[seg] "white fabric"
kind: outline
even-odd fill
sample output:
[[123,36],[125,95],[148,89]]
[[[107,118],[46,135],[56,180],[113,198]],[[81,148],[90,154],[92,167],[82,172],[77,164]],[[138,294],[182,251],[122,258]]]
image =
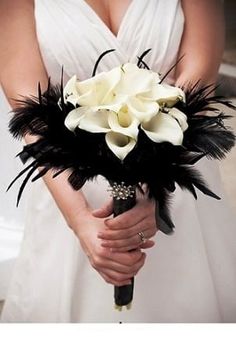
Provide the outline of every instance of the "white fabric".
[[[113,286],[106,284],[96,271],[92,269],[75,236],[66,224],[42,182],[32,184],[28,204],[28,213],[24,239],[21,252],[2,317],[3,322],[202,322],[236,322],[236,254],[235,239],[236,233],[235,222],[226,205],[224,199],[217,201],[199,194],[197,203],[191,195],[177,188],[172,205],[172,216],[176,225],[176,231],[171,237],[160,233],[156,236],[156,246],[147,252],[146,264],[135,279],[135,295],[132,310],[120,312],[113,310]],[[95,63],[99,55],[107,49],[116,48],[115,52],[104,57],[99,67],[99,71],[110,69],[114,66],[129,60],[135,62],[138,55],[148,48],[152,48],[152,52],[144,59],[152,69],[164,73],[175,61],[183,29],[184,21],[180,0],[133,0],[128,9],[123,20],[117,38],[113,35],[91,8],[83,0],[37,0],[35,11],[38,37],[43,58],[48,72],[55,82],[59,80],[62,64],[67,76],[71,76],[76,72],[81,80],[90,77]],[[101,177],[96,183],[87,184],[84,190],[92,206],[97,207],[107,198],[106,183]],[[203,159],[199,166],[214,192],[223,196],[218,170],[214,163]]]
[[0,86],[0,159],[1,163],[0,186],[0,301],[5,299],[7,290],[12,272],[13,265],[19,252],[20,243],[22,239],[23,234],[24,202],[22,203],[20,208],[16,209],[14,199],[20,184],[15,185],[7,194],[6,191],[7,187],[13,179],[18,171],[22,168],[20,161],[15,160],[15,156],[21,149],[21,144],[13,139],[8,131],[8,124],[10,116],[9,111],[10,111],[10,107]]

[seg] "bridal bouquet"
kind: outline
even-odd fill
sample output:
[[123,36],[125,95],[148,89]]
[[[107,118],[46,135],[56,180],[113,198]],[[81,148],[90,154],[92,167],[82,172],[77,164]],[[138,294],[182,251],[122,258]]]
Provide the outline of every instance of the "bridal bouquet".
[[[39,137],[37,141],[24,147],[19,155],[24,164],[30,158],[34,159],[11,183],[27,172],[18,194],[18,204],[25,185],[37,168],[42,167],[32,180],[36,180],[52,169],[54,177],[66,170],[70,170],[69,182],[75,190],[80,189],[86,181],[100,175],[104,176],[110,183],[114,204],[114,217],[135,205],[135,192],[145,184],[148,190],[148,196],[156,200],[159,229],[167,234],[172,232],[174,227],[168,207],[168,203],[177,182],[180,187],[188,190],[197,198],[196,188],[209,196],[219,199],[209,188],[193,164],[205,156],[221,160],[234,144],[236,136],[222,123],[228,117],[213,103],[221,103],[221,109],[224,105],[232,108],[232,104],[221,97],[211,95],[215,88],[208,86],[202,87],[197,83],[185,91],[180,88],[163,83],[164,78],[149,69],[143,59],[147,51],[139,58],[137,64],[127,63],[96,75],[97,65],[108,51],[101,55],[96,64],[91,78],[80,82],[74,75],[67,83],[54,86],[49,83],[46,91],[42,93],[39,84],[38,97],[28,97],[21,101],[10,123],[10,130],[14,137],[22,137],[28,133]],[[133,288],[133,284],[122,287],[115,287],[115,301],[118,306],[128,305],[132,300]]]

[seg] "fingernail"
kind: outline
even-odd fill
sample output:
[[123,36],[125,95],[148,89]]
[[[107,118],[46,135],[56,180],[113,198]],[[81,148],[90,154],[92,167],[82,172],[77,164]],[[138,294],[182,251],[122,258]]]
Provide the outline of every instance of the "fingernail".
[[103,233],[101,232],[100,231],[97,235],[98,238],[102,239],[103,237]]

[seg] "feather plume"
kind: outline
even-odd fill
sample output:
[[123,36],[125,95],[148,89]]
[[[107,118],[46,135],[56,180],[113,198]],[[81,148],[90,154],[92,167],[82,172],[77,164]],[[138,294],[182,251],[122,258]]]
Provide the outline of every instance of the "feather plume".
[[[39,84],[38,91],[38,97],[28,97],[18,101],[18,106],[13,112],[14,114],[9,125],[10,131],[15,138],[23,138],[27,133],[38,136],[38,140],[31,144],[25,146],[19,156],[24,164],[31,158],[35,160],[21,171],[9,186],[9,189],[15,181],[25,174],[27,175],[20,188],[17,200],[17,205],[22,195],[24,188],[31,177],[40,166],[44,168],[32,178],[32,182],[44,176],[49,170],[53,168],[53,178],[66,170],[70,170],[69,182],[74,189],[78,190],[89,180],[94,179],[98,175],[104,176],[108,181],[125,182],[129,184],[140,186],[145,183],[148,187],[149,197],[158,201],[158,209],[163,232],[169,233],[173,230],[174,226],[170,216],[169,207],[172,193],[177,183],[182,189],[187,189],[197,199],[196,189],[211,197],[219,199],[209,188],[198,171],[194,168],[194,164],[205,156],[216,159],[222,159],[235,143],[235,136],[231,130],[224,125],[224,121],[230,117],[222,112],[220,107],[236,108],[228,101],[224,97],[212,95],[216,87],[209,85],[201,88],[199,81],[186,90],[186,102],[178,102],[176,107],[187,115],[188,129],[184,132],[183,146],[175,146],[168,142],[158,143],[152,142],[140,128],[136,146],[122,162],[109,149],[106,144],[104,134],[100,133],[90,133],[77,128],[73,134],[64,125],[64,120],[73,107],[65,103],[63,97],[63,83],[53,86],[49,81],[47,90],[42,94]],[[143,57],[150,51],[148,50],[139,59],[139,67],[146,67]],[[203,114],[210,111],[213,115]],[[96,72],[97,64],[94,70]]]

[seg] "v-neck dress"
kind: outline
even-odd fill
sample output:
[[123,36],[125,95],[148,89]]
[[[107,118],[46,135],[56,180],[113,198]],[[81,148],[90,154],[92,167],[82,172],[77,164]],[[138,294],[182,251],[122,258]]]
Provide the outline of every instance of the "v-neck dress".
[[[20,254],[15,270],[2,316],[3,322],[103,322],[142,322],[236,322],[236,229],[234,219],[227,207],[221,186],[217,165],[207,160],[202,160],[198,166],[214,192],[222,196],[222,201],[217,201],[198,193],[197,203],[191,195],[177,187],[174,196],[171,211],[176,227],[175,233],[170,237],[158,232],[155,238],[156,245],[148,251],[145,265],[136,277],[134,299],[131,310],[115,311],[113,304],[113,286],[106,283],[91,266],[76,237],[67,225],[42,181],[38,181],[29,187],[28,210],[25,225],[25,232]],[[151,51],[144,60],[153,70],[163,74],[173,65],[176,60],[184,26],[184,17],[180,0],[132,0],[122,20],[116,37],[87,3],[82,0],[35,0],[35,16],[38,39],[43,60],[48,73],[54,82],[60,81],[62,65],[67,78],[75,74],[82,80],[90,77],[96,60],[104,51],[115,48],[114,52],[105,56],[99,65],[98,72],[108,70],[127,61],[136,63],[138,56],[151,47]],[[101,176],[94,182],[87,184],[83,190],[92,207],[98,207],[108,199],[107,184]]]

